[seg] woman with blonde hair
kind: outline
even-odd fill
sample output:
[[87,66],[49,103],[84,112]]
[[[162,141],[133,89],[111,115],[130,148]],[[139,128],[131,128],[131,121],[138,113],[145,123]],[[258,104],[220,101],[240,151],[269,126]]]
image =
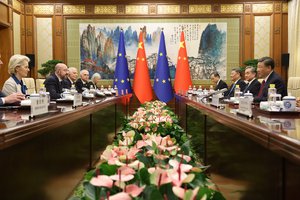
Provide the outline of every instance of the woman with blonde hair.
[[13,93],[23,93],[25,96],[27,88],[25,84],[23,83],[22,78],[25,78],[30,70],[29,69],[28,63],[31,62],[29,58],[23,55],[13,55],[10,59],[8,66],[8,73],[12,76],[4,83],[2,91],[5,95],[9,95]]

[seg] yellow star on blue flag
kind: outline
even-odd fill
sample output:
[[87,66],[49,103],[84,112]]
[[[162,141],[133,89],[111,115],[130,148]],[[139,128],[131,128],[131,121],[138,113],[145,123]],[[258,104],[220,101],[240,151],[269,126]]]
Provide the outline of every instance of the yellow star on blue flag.
[[158,80],[163,80],[154,82],[154,90],[159,100],[167,103],[168,102],[173,98],[173,91],[172,86],[170,81],[166,81],[166,80],[170,80],[170,74],[168,62],[165,44],[165,39],[163,31],[161,33],[159,49],[159,54],[157,62],[157,66],[155,74],[155,79]]
[[[114,86],[117,86],[119,94],[125,93],[125,91],[128,91],[128,93],[132,93],[131,85],[129,77],[128,60],[127,62],[126,53],[124,39],[124,34],[122,30],[120,33],[119,42],[119,44],[118,49],[116,66],[114,76]],[[122,80],[120,81],[117,80]]]

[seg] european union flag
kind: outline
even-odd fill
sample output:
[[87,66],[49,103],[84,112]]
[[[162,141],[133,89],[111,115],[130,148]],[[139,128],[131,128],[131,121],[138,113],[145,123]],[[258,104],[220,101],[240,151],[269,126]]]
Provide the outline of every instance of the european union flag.
[[157,66],[155,75],[154,80],[154,90],[159,100],[164,102],[166,103],[172,99],[173,97],[173,90],[172,88],[170,75],[167,57],[165,44],[165,40],[163,30],[161,33],[159,49],[158,55]]
[[128,63],[127,61],[125,47],[124,39],[124,35],[123,31],[120,32],[119,45],[118,50],[117,59],[114,77],[114,86],[117,86],[119,95],[126,94],[126,92],[128,93],[132,93],[131,85],[129,77]]

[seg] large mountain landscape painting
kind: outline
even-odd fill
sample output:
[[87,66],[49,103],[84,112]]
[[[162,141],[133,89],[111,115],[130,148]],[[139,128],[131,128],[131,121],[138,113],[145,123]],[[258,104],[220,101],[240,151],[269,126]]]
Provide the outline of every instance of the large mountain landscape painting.
[[87,69],[91,75],[96,72],[100,73],[103,79],[113,79],[119,40],[120,31],[124,30],[126,51],[131,78],[133,77],[135,66],[138,43],[138,37],[141,30],[144,36],[144,40],[150,76],[153,78],[155,73],[161,31],[164,31],[171,78],[173,79],[175,75],[181,31],[183,30],[185,34],[185,38],[192,79],[197,80],[202,80],[209,79],[211,72],[218,71],[222,79],[226,79],[227,49],[227,23],[221,23],[150,23],[104,24],[81,23],[79,28],[80,32],[80,53],[81,69]]

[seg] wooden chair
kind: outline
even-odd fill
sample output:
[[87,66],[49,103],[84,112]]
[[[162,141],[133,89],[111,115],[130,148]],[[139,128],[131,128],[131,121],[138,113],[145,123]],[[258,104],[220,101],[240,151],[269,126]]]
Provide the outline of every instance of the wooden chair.
[[36,91],[39,92],[40,88],[44,86],[44,83],[45,79],[36,79]]
[[27,94],[31,94],[36,93],[35,80],[32,78],[22,78],[23,83],[26,85],[27,89]]
[[299,97],[300,97],[300,77],[290,77],[288,80],[288,85],[287,90],[288,88],[288,94],[289,92],[292,96]]

